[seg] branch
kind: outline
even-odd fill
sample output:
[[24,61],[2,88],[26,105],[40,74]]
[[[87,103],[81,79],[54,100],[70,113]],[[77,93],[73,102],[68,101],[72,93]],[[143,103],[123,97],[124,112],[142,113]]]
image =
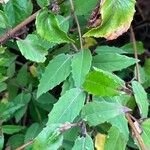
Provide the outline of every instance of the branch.
[[[73,127],[81,126],[82,122],[79,122],[75,123],[66,123],[62,125],[59,129],[60,132],[62,133],[68,130]],[[33,144],[34,140],[34,139],[24,144],[16,149],[14,150],[21,150],[30,145]]]
[[[24,27],[33,21],[34,21],[37,15],[41,9],[39,10],[30,16],[25,20],[18,25],[14,28],[10,30],[5,34],[1,37],[0,38],[0,44],[4,44],[7,40],[11,38],[19,31]],[[58,3],[58,5],[62,4],[65,0],[60,0]]]
[[126,117],[131,128],[134,133],[136,139],[141,149],[142,150],[147,150],[145,145],[140,135],[133,122],[131,118],[131,115],[128,113],[126,113]]
[[75,22],[76,22],[79,36],[80,41],[80,45],[81,49],[83,49],[83,45],[82,38],[81,30],[77,16],[75,15],[75,11],[73,2],[74,1],[70,0],[71,8],[72,13],[74,17]]
[[36,16],[40,10],[34,13],[34,14],[30,16],[25,20],[18,25],[14,28],[10,30],[5,34],[1,37],[0,38],[0,43],[3,44],[9,39],[12,37],[19,31],[28,24],[34,20],[35,20]]
[[34,140],[30,141],[27,143],[26,143],[23,145],[17,148],[16,150],[21,150],[30,145],[33,144],[33,141]]
[[[136,41],[135,36],[132,26],[130,27],[131,39],[133,43],[134,56],[136,60],[137,59],[138,61],[138,55]],[[140,73],[139,66],[138,62],[136,62],[136,77],[137,81],[141,82],[139,81],[141,81],[140,77]]]

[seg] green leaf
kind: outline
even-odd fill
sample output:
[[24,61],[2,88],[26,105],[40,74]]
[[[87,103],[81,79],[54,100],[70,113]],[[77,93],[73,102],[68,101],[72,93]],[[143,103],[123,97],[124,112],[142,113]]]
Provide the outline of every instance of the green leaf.
[[50,5],[50,0],[36,0],[38,4],[40,7],[44,7]]
[[127,140],[125,138],[119,131],[116,127],[111,127],[109,131],[108,130],[108,135],[106,139],[106,142],[104,148],[105,146],[104,150],[110,150],[111,147],[111,150],[125,150],[126,148]]
[[125,117],[125,115],[120,115],[116,117],[109,120],[108,123],[109,121],[112,125],[114,127],[118,128],[119,132],[123,134],[125,139],[128,140],[129,139],[129,135],[128,122]]
[[[0,46],[0,54],[4,54],[6,50],[6,47]],[[0,12],[1,14],[1,10]]]
[[52,124],[44,128],[38,136],[37,136],[33,145],[33,150],[57,150],[62,144],[63,140],[63,136],[60,132],[59,130],[60,126],[60,124]]
[[27,111],[27,106],[24,106],[22,107],[15,112],[14,114],[16,122],[18,123],[25,114]]
[[94,147],[92,138],[88,135],[85,136],[87,137],[79,137],[77,138],[73,147],[72,150],[94,150]]
[[128,111],[129,111],[129,109],[125,107],[124,107],[118,103],[117,102],[113,103],[108,102],[104,101],[100,101],[102,102],[91,102],[87,104],[83,107],[81,115],[82,119],[83,119],[88,122],[89,125],[91,126],[95,126],[99,124],[106,122],[104,121],[109,121],[109,120],[119,116],[120,115]]
[[7,89],[7,84],[4,82],[0,82],[0,92],[2,92]]
[[107,53],[111,54],[109,53],[115,53],[122,54],[127,53],[120,48],[112,46],[113,47],[109,46],[99,46],[95,49],[96,53],[100,54]]
[[99,9],[101,16],[101,25],[96,28],[93,28],[86,33],[85,32],[84,37],[88,37],[92,36],[97,37],[103,37],[109,40],[111,40],[115,39],[119,36],[121,35],[129,29],[132,19],[133,21],[133,17],[135,10],[135,0],[118,0],[114,1],[110,0],[102,0],[100,4],[100,11]]
[[3,133],[8,134],[13,134],[18,132],[24,129],[26,127],[14,125],[3,125],[2,128]]
[[132,86],[134,94],[135,99],[140,111],[141,116],[145,118],[147,118],[148,112],[149,103],[148,102],[147,94],[142,86],[139,82],[135,81],[133,81],[132,84]]
[[22,86],[22,87],[27,85],[28,81],[28,77],[27,68],[27,64],[26,64],[22,66],[17,75],[17,76],[16,80],[19,85]]
[[3,148],[4,142],[4,137],[2,133],[0,133],[0,150],[4,149]]
[[53,104],[57,102],[57,99],[52,95],[48,92],[44,94],[43,94],[37,99],[35,99],[36,105],[41,108],[49,112],[50,112],[53,107]]
[[80,0],[74,0],[75,11],[76,15],[89,15],[95,7],[98,1],[99,0],[90,0],[82,1],[82,5]]
[[7,104],[0,103],[0,120],[5,121],[11,117],[15,112],[23,106],[22,104],[15,104],[11,102],[12,103],[5,103]]
[[[134,54],[133,45],[132,41],[131,43],[128,43],[121,47],[121,49],[130,54]],[[139,54],[145,53],[144,52],[144,46],[142,42],[138,41],[136,42],[137,52]]]
[[62,88],[61,95],[62,95],[67,91],[75,87],[74,85],[74,81],[72,77],[72,75],[70,75],[64,82],[62,86]]
[[148,119],[144,121],[141,126],[143,130],[142,135],[141,135],[145,145],[146,145],[147,149],[150,149],[150,119]]
[[74,80],[75,84],[76,87],[80,87],[83,83],[85,79],[85,77],[89,71],[91,67],[92,56],[90,50],[86,49],[84,49],[79,52],[80,53],[75,54],[72,60],[72,76]]
[[4,12],[0,10],[0,30],[1,28],[4,29],[8,27],[8,21],[6,16]]
[[69,26],[68,21],[62,16],[58,15],[56,16],[48,11],[49,10],[45,9],[41,11],[40,11],[36,19],[36,26],[37,32],[41,37],[50,42],[61,44],[59,43],[66,43],[73,42],[73,40],[72,40],[68,37],[66,33],[67,33]]
[[22,105],[22,107],[16,111],[14,115],[17,123],[21,118],[22,118],[26,111],[27,107],[27,105],[31,99],[31,94],[28,94],[22,93],[18,95],[17,96],[13,101],[15,105],[16,104],[17,105],[18,104]]
[[99,54],[93,57],[93,66],[94,66],[101,69],[112,72],[114,71],[118,71],[128,67],[136,63],[137,61],[136,59],[122,55],[115,53],[102,53],[100,54]]
[[101,96],[113,96],[121,94],[120,90],[123,88],[123,84],[122,83],[118,77],[105,71],[105,72],[101,70],[97,71],[93,71],[89,73],[86,77],[85,81],[83,85],[84,90],[90,93],[91,94]]
[[53,95],[47,92],[48,93],[46,93],[42,95],[37,99],[35,100],[41,104],[54,104],[57,100]]
[[85,100],[85,96],[86,96],[84,92],[77,88],[73,88],[75,89],[72,89],[68,91],[63,95],[62,95],[58,101],[54,106],[52,110],[49,115],[48,122],[48,124],[57,123],[73,122],[73,121],[79,114],[81,110],[84,105]]
[[9,146],[13,149],[11,150],[14,150],[19,147],[23,145],[24,143],[24,135],[22,134],[14,134],[16,135],[11,136],[8,141],[7,144]]
[[8,19],[8,21],[11,26],[15,26],[20,23],[20,22],[24,20],[29,16],[31,15],[33,7],[31,0],[11,0],[5,5],[4,6],[4,11]]
[[63,81],[69,76],[71,69],[71,57],[70,55],[60,54],[50,61],[40,81],[40,83],[38,87],[37,96],[38,97],[42,95],[42,94],[48,92],[46,91],[50,90]]
[[17,41],[18,46],[23,56],[27,59],[32,60],[30,61],[40,62],[44,62],[46,59],[46,57],[45,57],[48,53],[48,49],[52,47],[55,44],[51,43],[47,43],[49,42],[43,40],[37,36],[33,34],[29,35],[25,38],[27,39]]
[[113,80],[119,84],[121,85],[119,86],[125,87],[125,83],[124,80],[123,80],[119,77],[113,73],[99,69],[95,67],[93,67],[95,71],[101,72],[106,75],[113,79]]
[[[25,134],[24,143],[26,143],[32,140],[41,132],[42,128],[38,123],[33,123],[27,130]],[[30,150],[32,147],[30,144],[27,148],[26,146],[26,150],[29,149]]]

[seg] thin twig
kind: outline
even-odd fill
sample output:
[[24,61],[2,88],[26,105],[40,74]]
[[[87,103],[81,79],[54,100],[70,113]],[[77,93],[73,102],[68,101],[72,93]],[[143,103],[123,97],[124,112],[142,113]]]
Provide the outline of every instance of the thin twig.
[[75,44],[73,43],[71,43],[72,46],[77,53],[79,51]]
[[[138,55],[136,41],[135,36],[132,26],[130,27],[131,39],[133,43],[134,56],[136,60],[137,59],[138,61]],[[141,81],[140,78],[140,71],[138,62],[136,62],[136,77],[137,81],[141,82],[139,81]]]
[[30,145],[33,144],[33,140],[29,141],[28,143],[26,143],[23,145],[17,148],[16,150],[21,150]]
[[[60,132],[62,133],[68,130],[73,127],[76,127],[81,126],[82,122],[78,122],[76,123],[66,123],[62,125],[59,129]],[[30,141],[17,148],[16,150],[21,150],[28,146],[29,145],[33,144],[34,140],[34,139]]]
[[36,16],[37,15],[39,11],[36,12],[32,15],[30,16],[25,20],[18,25],[14,28],[10,30],[5,34],[1,37],[0,38],[0,43],[3,44],[9,39],[12,37],[19,31],[28,24],[34,20],[35,20]]
[[143,14],[142,10],[138,3],[139,2],[136,3],[137,9],[138,9],[141,16],[144,21],[146,20],[144,15]]
[[134,133],[134,135],[141,149],[142,150],[147,150],[145,145],[141,137],[134,124],[129,113],[126,113],[126,117],[131,128]]
[[81,49],[83,49],[83,45],[82,38],[81,30],[77,16],[75,15],[75,11],[73,2],[74,1],[70,0],[71,8],[72,14],[73,12],[74,19],[77,25],[78,32],[80,41],[80,45]]

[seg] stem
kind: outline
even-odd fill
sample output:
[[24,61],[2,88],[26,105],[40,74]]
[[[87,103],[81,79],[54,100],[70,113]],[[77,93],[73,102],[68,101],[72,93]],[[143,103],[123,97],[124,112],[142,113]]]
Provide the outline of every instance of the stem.
[[138,3],[139,2],[136,3],[137,9],[138,9],[141,16],[144,21],[146,20],[144,14],[143,16],[142,10]]
[[[133,43],[134,56],[136,60],[137,59],[138,61],[138,55],[136,41],[135,36],[132,26],[130,27],[131,39]],[[137,81],[141,82],[139,81],[141,81],[140,77],[140,73],[139,66],[138,62],[136,62],[136,77]]]
[[[41,9],[39,10],[30,16],[25,20],[18,25],[14,28],[10,30],[5,34],[1,37],[0,38],[0,44],[4,44],[7,40],[11,38],[20,30],[30,23],[34,20],[35,20],[35,19],[37,15]],[[60,2],[58,2],[58,5],[62,4],[64,1],[65,0],[60,0]]]
[[147,150],[145,145],[144,144],[144,143],[141,137],[134,124],[131,118],[131,115],[128,113],[126,113],[126,117],[131,128],[134,133],[134,135],[141,149],[142,150]]
[[75,22],[76,22],[79,36],[80,41],[80,45],[81,49],[83,49],[83,45],[82,38],[81,30],[77,16],[75,15],[75,11],[73,2],[74,1],[70,0],[71,7],[71,11],[74,17]]
[[21,150],[30,145],[33,144],[33,141],[34,140],[30,141],[27,143],[26,143],[23,145],[17,148],[16,150]]
[[73,43],[71,43],[72,46],[77,53],[79,51],[75,44]]
[[[68,130],[73,127],[76,127],[81,126],[82,122],[78,122],[76,123],[71,123],[73,124],[69,123],[66,123],[61,126],[63,127],[60,127],[59,131],[62,133]],[[29,145],[33,144],[34,140],[34,139],[24,144],[16,149],[14,150],[21,150],[28,146]]]
[[14,28],[10,30],[5,34],[1,37],[0,38],[0,43],[3,44],[9,39],[14,36],[17,32],[23,28],[28,24],[34,20],[35,20],[36,16],[37,15],[39,11],[36,12],[32,15],[30,16],[25,20],[18,25]]

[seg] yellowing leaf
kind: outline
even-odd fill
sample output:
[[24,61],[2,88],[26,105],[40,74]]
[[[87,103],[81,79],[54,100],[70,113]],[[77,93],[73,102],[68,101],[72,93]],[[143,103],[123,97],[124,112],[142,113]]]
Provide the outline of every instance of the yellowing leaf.
[[37,77],[37,70],[35,66],[33,65],[29,67],[30,73],[31,73],[33,77]]
[[95,146],[96,150],[104,150],[104,147],[106,139],[107,136],[104,134],[102,134],[98,133],[95,138]]
[[86,49],[96,45],[97,43],[97,41],[93,38],[88,37],[84,39],[84,43],[83,48],[85,48]]
[[88,37],[92,36],[97,37],[103,37],[109,40],[111,40],[115,39],[119,36],[121,35],[129,29],[132,19],[133,21],[133,17],[135,10],[135,0],[102,0],[100,4],[101,24],[101,25],[95,28],[93,28],[86,33],[85,32],[84,37]]

